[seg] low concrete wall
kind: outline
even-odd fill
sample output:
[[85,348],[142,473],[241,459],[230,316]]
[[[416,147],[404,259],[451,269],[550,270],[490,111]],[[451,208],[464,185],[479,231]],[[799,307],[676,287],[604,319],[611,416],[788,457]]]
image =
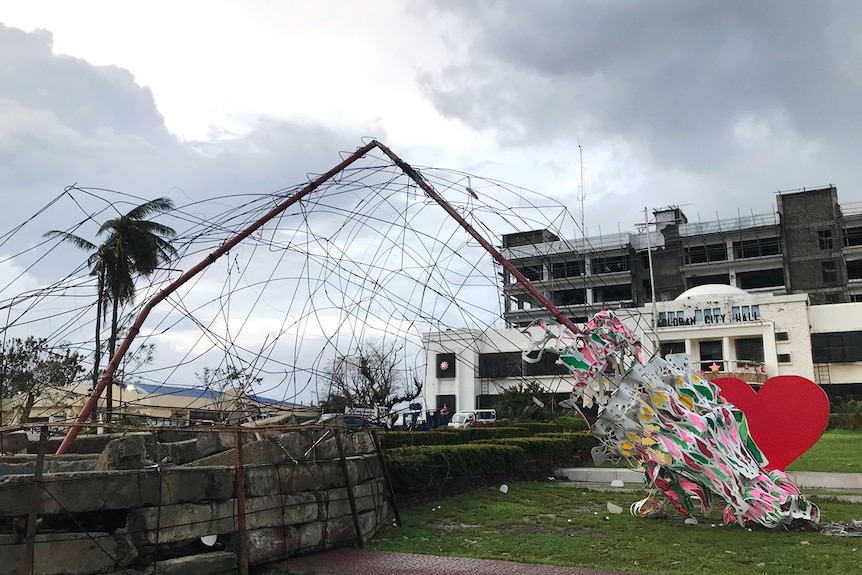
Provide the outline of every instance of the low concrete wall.
[[[0,567],[0,573],[13,573],[25,565],[27,516],[35,510],[39,522],[35,542],[36,573],[48,575],[63,573],[90,575],[116,572],[149,574],[157,564],[159,573],[234,573],[242,542],[251,565],[357,542],[354,520],[358,521],[364,539],[373,535],[387,521],[389,510],[386,486],[371,431],[339,430],[338,441],[332,428],[304,427],[287,429],[242,430],[242,467],[237,472],[236,431],[200,431],[136,434],[89,442],[91,446],[102,445],[102,453],[45,457],[41,482],[35,484],[35,456],[0,457],[0,534]],[[242,522],[237,512],[241,505],[245,511]],[[353,495],[356,517],[349,500]]]

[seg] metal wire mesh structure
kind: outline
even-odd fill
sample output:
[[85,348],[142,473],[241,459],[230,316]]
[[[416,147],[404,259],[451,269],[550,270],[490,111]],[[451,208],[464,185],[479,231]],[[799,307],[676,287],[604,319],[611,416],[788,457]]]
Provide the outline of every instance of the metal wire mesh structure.
[[[334,357],[349,354],[371,339],[397,352],[395,367],[401,380],[423,370],[421,333],[463,328],[483,330],[501,327],[500,266],[506,267],[562,323],[577,332],[577,328],[496,251],[502,234],[548,228],[561,235],[576,235],[577,225],[560,201],[513,186],[447,170],[410,167],[382,144],[372,140],[331,170],[304,183],[270,193],[207,198],[180,206],[163,221],[181,231],[173,244],[181,256],[168,267],[138,281],[136,305],[126,308],[121,322],[126,336],[92,395],[83,387],[76,404],[88,400],[76,421],[82,424],[97,405],[97,397],[110,381],[132,380],[147,384],[157,396],[159,386],[178,386],[209,391],[199,376],[207,368],[235,369],[258,380],[255,393],[295,403],[319,400],[326,391],[328,369]],[[5,259],[23,270],[3,287],[6,322],[3,337],[43,334],[55,348],[73,349],[86,359],[93,355],[91,328],[95,311],[95,280],[83,262],[46,287],[16,292],[32,276],[63,270],[80,255],[67,245],[45,241]],[[103,218],[140,199],[105,190],[70,187],[46,209],[79,210],[81,219],[66,231],[83,236]],[[10,246],[24,228],[37,229],[45,209],[1,239]],[[134,365],[129,358],[155,348],[155,360]],[[125,410],[135,412],[135,401],[126,401]],[[74,426],[63,452],[76,432]]]

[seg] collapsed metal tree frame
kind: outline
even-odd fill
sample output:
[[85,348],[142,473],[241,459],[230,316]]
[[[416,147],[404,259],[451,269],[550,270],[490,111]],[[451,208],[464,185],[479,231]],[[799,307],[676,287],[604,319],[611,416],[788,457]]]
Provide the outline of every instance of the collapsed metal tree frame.
[[412,180],[471,236],[541,305],[561,324],[574,333],[580,333],[579,328],[520,272],[451,205],[426,181],[418,171],[405,162],[386,146],[375,139],[358,149],[333,168],[314,179],[299,191],[290,196],[228,241],[159,292],[145,304],[106,368],[96,386],[58,449],[57,454],[66,453],[95,409],[99,398],[112,380],[121,362],[151,311],[172,293],[256,231],[291,206],[307,196],[375,148],[382,152]]

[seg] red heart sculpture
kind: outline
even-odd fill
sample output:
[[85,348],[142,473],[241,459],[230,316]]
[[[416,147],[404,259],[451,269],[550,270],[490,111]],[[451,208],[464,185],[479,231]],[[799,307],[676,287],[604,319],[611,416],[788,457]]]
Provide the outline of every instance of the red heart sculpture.
[[755,392],[749,384],[737,378],[717,378],[712,380],[720,389],[720,395],[741,410],[746,416],[750,434],[768,460],[767,470],[783,470],[818,441],[827,427],[830,410],[828,396],[817,384],[801,376],[783,375],[770,378],[761,387],[759,392]]

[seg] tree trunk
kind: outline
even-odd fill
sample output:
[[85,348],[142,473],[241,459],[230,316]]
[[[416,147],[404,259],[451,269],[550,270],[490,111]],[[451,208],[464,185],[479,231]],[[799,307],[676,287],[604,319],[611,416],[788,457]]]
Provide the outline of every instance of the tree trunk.
[[[93,383],[93,392],[94,394],[101,374],[100,366],[101,356],[101,340],[100,336],[101,328],[101,324],[104,307],[104,277],[105,279],[104,268],[98,274],[97,314],[95,326],[95,348],[94,352],[92,377]],[[94,409],[91,416],[92,421],[96,423],[98,419],[98,410]]]
[[[118,298],[115,293],[112,304],[113,304],[111,326],[111,330],[109,342],[109,362],[113,359],[116,349],[118,329],[118,319],[119,303]],[[113,380],[108,383],[106,390],[106,422],[109,423],[112,421],[113,407],[112,402]]]
[[26,399],[24,403],[21,408],[22,410],[19,419],[18,424],[21,425],[28,423],[29,416],[33,407],[35,403],[35,396],[32,391],[28,391]]

